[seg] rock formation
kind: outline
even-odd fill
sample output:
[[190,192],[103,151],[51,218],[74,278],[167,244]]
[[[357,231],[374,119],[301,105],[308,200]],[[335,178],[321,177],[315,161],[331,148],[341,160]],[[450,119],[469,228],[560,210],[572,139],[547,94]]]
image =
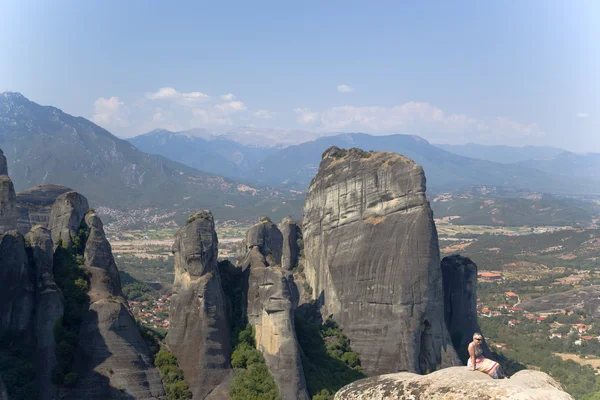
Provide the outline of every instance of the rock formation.
[[[89,233],[84,252],[85,267],[90,277],[90,287],[89,291],[90,303],[88,311],[84,315],[80,330],[79,343],[75,356],[74,366],[80,377],[69,397],[73,399],[117,399],[126,398],[144,399],[165,398],[159,372],[154,368],[152,355],[146,343],[138,330],[135,320],[122,293],[118,271],[100,219],[92,212],[85,214],[85,224]],[[80,227],[81,221],[77,222],[77,217],[83,210],[82,204],[88,205],[83,196],[69,192],[67,198],[72,205],[67,214],[55,213],[56,204],[51,212],[59,221],[51,221],[51,225],[60,230],[60,234],[51,233],[53,237],[66,238],[65,233],[75,226]],[[57,201],[58,207],[67,210],[62,201],[59,197]]]
[[399,399],[428,400],[456,399],[469,400],[491,399],[518,400],[524,399],[533,400],[574,400],[572,396],[563,391],[559,384],[548,375],[542,372],[527,370],[519,371],[507,380],[495,380],[483,373],[469,370],[465,367],[453,367],[440,370],[424,376],[406,372],[372,377],[354,382],[344,387],[336,393],[334,400],[395,400]]
[[226,302],[221,283],[221,277],[217,267],[218,243],[212,214],[208,211],[200,211],[191,215],[187,222],[176,235],[173,250],[175,258],[175,275],[170,316],[169,333],[166,340],[168,347],[177,359],[195,399],[204,399],[229,376],[231,351],[229,323],[227,319]]
[[53,370],[57,366],[56,349],[56,340],[54,336],[54,328],[57,321],[63,317],[64,311],[60,290],[55,282],[53,272],[53,245],[49,231],[43,227],[38,225],[33,228],[26,236],[27,241],[31,247],[31,257],[35,267],[36,296],[35,319],[35,328],[36,344],[35,361],[40,400],[52,400],[57,398],[57,390],[51,379]]
[[0,377],[0,400],[9,400],[5,385],[4,384],[4,383],[1,376]]
[[69,247],[72,243],[72,237],[77,236],[82,221],[89,208],[88,202],[86,198],[77,192],[72,191],[63,194],[58,197],[52,207],[48,227],[51,232],[54,248],[58,247],[61,241],[64,247]]
[[0,237],[0,332],[7,330],[26,335],[31,335],[32,318],[35,306],[35,273],[29,261],[23,236],[15,230],[13,230]]
[[0,175],[8,175],[7,160],[2,150],[0,148]]
[[290,217],[286,217],[279,223],[279,230],[281,231],[283,238],[283,242],[281,266],[285,270],[291,270],[296,267],[297,267],[300,250],[298,244],[298,240],[302,238],[301,229],[298,223]]
[[594,318],[600,318],[600,285],[582,287],[563,292],[539,297],[519,303],[518,307],[522,308],[529,312],[547,312],[552,313],[563,312],[564,310],[576,312],[581,311]]
[[250,266],[267,265],[272,266],[277,265],[281,265],[283,241],[283,237],[281,232],[277,226],[267,217],[262,217],[257,224],[250,228],[240,246],[238,254],[238,265],[241,265],[243,270]]
[[370,375],[401,371],[408,371],[420,373],[459,364],[444,321],[443,295],[437,234],[430,207],[425,194],[425,176],[422,168],[409,159],[394,153],[368,153],[358,149],[343,150],[333,146],[324,152],[319,170],[310,186],[304,208],[303,236],[306,261],[305,273],[325,316],[332,315],[351,341],[353,349],[359,353],[363,368]]
[[0,235],[11,230],[16,229],[18,216],[16,196],[13,183],[7,175],[0,175]]
[[[481,332],[477,319],[477,297],[476,293],[477,275],[477,265],[468,258],[457,255],[453,255],[444,258],[441,263],[444,294],[445,321],[455,349],[464,364],[468,358],[468,346],[472,339],[472,335],[476,332]],[[486,343],[482,342],[482,348],[486,357],[491,357],[491,353]]]
[[47,228],[50,217],[51,209],[57,198],[61,195],[72,190],[64,186],[48,184],[36,186],[27,190],[16,194],[17,207],[18,215],[17,228],[21,233],[26,234],[34,226],[39,224]]

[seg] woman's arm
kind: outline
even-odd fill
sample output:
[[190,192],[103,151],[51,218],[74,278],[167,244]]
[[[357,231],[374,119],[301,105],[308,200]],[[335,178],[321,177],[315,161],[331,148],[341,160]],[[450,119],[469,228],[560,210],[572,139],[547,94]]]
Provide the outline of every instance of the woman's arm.
[[475,371],[476,369],[475,353],[473,348],[473,344],[472,343],[468,345],[468,350],[472,364],[472,370]]

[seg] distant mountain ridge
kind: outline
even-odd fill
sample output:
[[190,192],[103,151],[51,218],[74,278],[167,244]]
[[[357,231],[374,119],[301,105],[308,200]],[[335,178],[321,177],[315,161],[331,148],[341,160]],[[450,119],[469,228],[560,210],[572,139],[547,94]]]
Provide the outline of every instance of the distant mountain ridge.
[[472,143],[468,143],[463,145],[435,144],[435,146],[455,154],[467,157],[507,164],[517,163],[532,160],[550,159],[566,151],[565,150],[547,146],[524,146],[520,147],[516,146],[496,145],[483,145]]

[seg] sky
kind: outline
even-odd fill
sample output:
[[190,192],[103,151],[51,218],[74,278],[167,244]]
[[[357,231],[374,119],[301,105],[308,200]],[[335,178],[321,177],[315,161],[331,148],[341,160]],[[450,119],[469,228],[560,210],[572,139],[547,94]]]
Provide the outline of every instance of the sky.
[[0,91],[15,91],[40,104],[56,106],[67,113],[88,118],[120,137],[131,137],[158,128],[178,131],[197,127],[223,132],[238,126],[320,132],[363,132],[375,134],[407,133],[419,135],[435,143],[466,143],[555,146],[578,152],[600,151],[600,23],[600,2],[543,0],[499,2],[475,1],[434,2],[400,1],[183,1],[173,2],[142,0],[117,1],[3,0],[0,4]]

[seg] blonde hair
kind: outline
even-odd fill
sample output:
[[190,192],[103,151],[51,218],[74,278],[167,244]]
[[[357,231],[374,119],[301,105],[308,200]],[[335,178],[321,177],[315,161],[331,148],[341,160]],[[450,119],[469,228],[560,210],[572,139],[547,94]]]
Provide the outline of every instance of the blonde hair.
[[481,338],[482,340],[483,336],[479,333],[477,332],[473,334],[473,339]]

